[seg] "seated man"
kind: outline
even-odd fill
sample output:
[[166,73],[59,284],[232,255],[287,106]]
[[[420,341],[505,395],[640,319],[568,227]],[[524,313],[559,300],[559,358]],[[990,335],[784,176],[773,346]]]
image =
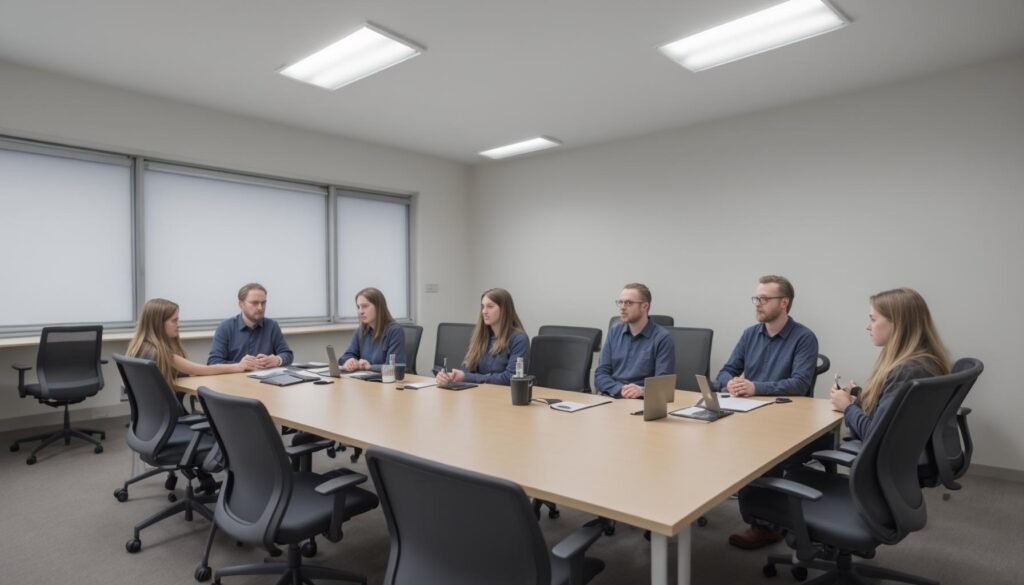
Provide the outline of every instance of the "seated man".
[[267,290],[259,283],[248,283],[238,291],[240,314],[226,320],[219,325],[214,335],[207,364],[238,363],[248,356],[255,357],[258,369],[264,369],[289,365],[293,360],[293,354],[286,342],[279,326],[274,320],[265,317],[267,298]]
[[643,381],[649,377],[671,374],[675,372],[675,354],[674,343],[668,331],[648,318],[652,296],[647,286],[639,283],[632,283],[625,286],[616,302],[622,322],[613,327],[603,348],[595,375],[595,387],[600,393],[623,398],[642,398],[644,393]]
[[[806,396],[811,393],[818,353],[818,342],[813,332],[790,317],[789,312],[793,306],[794,292],[792,284],[782,276],[768,275],[760,278],[756,293],[752,298],[758,323],[745,330],[727,362],[719,373],[715,382],[718,389],[735,396],[774,395]],[[743,533],[730,536],[729,543],[743,549],[755,549],[781,540],[781,532],[759,525],[753,525]],[[770,471],[765,475],[781,476],[786,467],[802,464],[808,454],[805,449]],[[814,443],[812,451],[830,447]],[[744,498],[744,491],[740,490],[740,498]]]

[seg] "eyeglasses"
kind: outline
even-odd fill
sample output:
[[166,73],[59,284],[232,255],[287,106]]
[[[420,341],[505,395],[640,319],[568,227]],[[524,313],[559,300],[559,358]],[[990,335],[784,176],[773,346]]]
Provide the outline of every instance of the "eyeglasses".
[[628,308],[634,305],[638,305],[643,304],[644,301],[624,300],[616,300],[615,303],[616,307],[624,307]]
[[750,298],[753,305],[758,306],[765,305],[768,301],[778,299],[786,298],[787,297],[779,296],[770,297],[764,296],[754,296]]

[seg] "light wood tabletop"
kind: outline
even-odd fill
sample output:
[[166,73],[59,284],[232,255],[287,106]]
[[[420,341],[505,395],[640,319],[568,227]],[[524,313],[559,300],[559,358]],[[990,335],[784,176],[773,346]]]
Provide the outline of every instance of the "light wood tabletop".
[[[299,384],[283,388],[261,383],[242,374],[179,378],[178,389],[192,393],[201,386],[262,401],[276,422],[360,447],[379,445],[454,466],[508,479],[522,486],[529,495],[647,529],[665,536],[675,535],[741,487],[816,438],[835,428],[841,419],[826,399],[796,398],[789,404],[772,404],[711,423],[671,416],[650,423],[629,413],[642,408],[642,400],[620,400],[572,413],[562,412],[536,402],[528,406],[512,406],[509,387],[486,385],[463,391],[450,391],[433,387],[417,390],[398,390],[395,385],[341,378],[329,385]],[[533,396],[591,403],[610,400],[601,396],[535,387]],[[677,391],[670,410],[696,403],[699,393]],[[430,380],[409,375],[407,381]]]

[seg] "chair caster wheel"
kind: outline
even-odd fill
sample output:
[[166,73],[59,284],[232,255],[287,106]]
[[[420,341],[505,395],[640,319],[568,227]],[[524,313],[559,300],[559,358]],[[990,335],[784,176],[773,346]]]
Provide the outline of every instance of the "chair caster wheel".
[[279,557],[282,555],[282,551],[279,549],[270,552],[270,556],[273,557]]
[[196,581],[200,582],[204,582],[210,579],[212,575],[212,569],[208,566],[198,566],[194,572],[194,577]]
[[773,564],[767,564],[762,567],[762,572],[765,577],[773,577],[777,576],[777,567]]
[[806,568],[802,567],[794,566],[791,571],[791,573],[795,580],[801,582],[806,580],[808,576],[808,572]]
[[29,465],[34,465],[37,461],[36,457],[35,456],[31,456],[26,459],[26,464]]
[[556,509],[549,510],[548,515],[549,519],[556,519],[560,517],[560,511]]
[[301,553],[303,557],[310,558],[314,557],[316,555],[318,548],[315,542],[310,541],[305,543],[301,547]]
[[141,550],[141,542],[138,538],[134,538],[127,541],[125,547],[128,553],[135,554]]
[[127,501],[129,496],[127,490],[123,488],[120,488],[114,491],[114,495],[115,499],[119,502],[123,502]]
[[20,450],[20,445],[16,443],[14,443],[9,447],[10,452],[16,452]]
[[606,536],[612,536],[615,534],[616,528],[614,524],[610,524],[612,525],[607,525],[603,530],[603,534]]
[[164,486],[166,490],[170,491],[175,489],[177,482],[177,476],[172,474],[166,478]]
[[328,448],[327,447],[326,452],[327,456],[332,459],[336,458],[337,454],[337,449],[333,446],[332,446]]
[[105,432],[103,432],[99,434],[100,441],[101,440],[105,440],[106,437]]
[[101,445],[97,445],[94,449],[94,453],[99,454],[103,452],[103,448]]
[[177,501],[177,497],[175,493],[168,493],[167,496],[167,500],[172,503]]
[[706,518],[702,516],[697,519],[697,523],[698,527],[703,527],[707,526],[708,522]]

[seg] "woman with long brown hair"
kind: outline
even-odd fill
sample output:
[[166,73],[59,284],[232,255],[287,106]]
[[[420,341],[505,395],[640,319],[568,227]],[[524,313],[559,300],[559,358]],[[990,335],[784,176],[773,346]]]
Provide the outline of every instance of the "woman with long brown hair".
[[189,360],[180,340],[179,333],[179,305],[166,299],[155,298],[147,301],[143,307],[134,335],[129,344],[127,356],[154,360],[157,366],[170,388],[174,389],[174,381],[180,374],[199,375],[211,375],[255,370],[257,366],[254,356],[245,356],[241,362],[232,364],[202,365]]
[[852,382],[843,388],[832,388],[831,401],[835,410],[844,413],[844,420],[856,438],[864,439],[873,431],[875,423],[888,408],[897,390],[915,379],[948,374],[950,370],[948,353],[939,336],[926,303],[919,293],[909,288],[899,288],[878,293],[870,298],[869,321],[866,328],[874,344],[882,349],[868,382],[859,394],[854,392],[855,386]]
[[481,308],[462,369],[455,369],[450,372],[438,372],[437,382],[443,385],[453,381],[458,382],[486,383],[508,385],[515,372],[517,358],[523,358],[525,368],[528,372],[529,339],[517,314],[510,293],[504,289],[494,288],[484,292],[481,298]]

